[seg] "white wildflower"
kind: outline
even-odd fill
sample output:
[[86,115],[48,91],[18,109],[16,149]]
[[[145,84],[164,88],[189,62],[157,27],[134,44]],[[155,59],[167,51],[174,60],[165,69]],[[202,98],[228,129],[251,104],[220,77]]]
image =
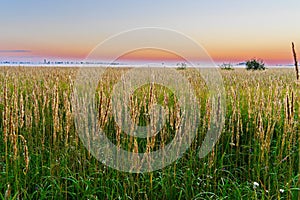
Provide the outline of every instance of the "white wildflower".
[[257,189],[255,188],[259,187],[259,183],[255,182],[253,184],[253,189]]
[[281,189],[279,190],[281,194],[282,193],[284,192],[284,189]]

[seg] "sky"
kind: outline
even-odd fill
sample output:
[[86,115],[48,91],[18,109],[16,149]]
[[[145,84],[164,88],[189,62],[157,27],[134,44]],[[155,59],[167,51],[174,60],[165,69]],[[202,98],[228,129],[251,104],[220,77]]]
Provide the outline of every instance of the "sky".
[[[210,1],[204,0],[167,0],[161,1],[151,0],[114,0],[110,1],[92,0],[63,0],[44,1],[34,0],[21,1],[12,0],[1,2],[0,23],[0,61],[12,60],[23,61],[30,61],[57,60],[61,59],[68,60],[83,60],[99,44],[112,36],[128,30],[144,27],[158,27],[166,29],[171,29],[187,36],[203,47],[216,63],[227,62],[233,63],[245,61],[246,59],[257,58],[263,59],[267,64],[292,64],[291,41],[295,42],[296,50],[300,54],[300,0],[294,0],[277,1],[265,0],[239,1],[233,0],[214,0]],[[126,59],[160,60],[176,58],[181,55],[170,56],[168,53],[161,51],[152,52],[148,50],[130,56]],[[180,41],[171,41],[180,46]],[[134,39],[126,42],[134,43]]]

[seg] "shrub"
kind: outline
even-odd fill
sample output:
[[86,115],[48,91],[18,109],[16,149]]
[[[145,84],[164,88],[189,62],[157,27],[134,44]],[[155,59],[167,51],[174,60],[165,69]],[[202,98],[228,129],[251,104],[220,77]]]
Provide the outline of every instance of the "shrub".
[[265,66],[264,62],[262,60],[256,59],[253,59],[246,61],[246,69],[249,70],[264,70],[266,69]]
[[233,70],[233,68],[232,64],[228,63],[223,63],[220,67],[221,69],[226,70]]
[[187,64],[185,63],[177,63],[177,69],[180,70],[185,70],[187,68]]

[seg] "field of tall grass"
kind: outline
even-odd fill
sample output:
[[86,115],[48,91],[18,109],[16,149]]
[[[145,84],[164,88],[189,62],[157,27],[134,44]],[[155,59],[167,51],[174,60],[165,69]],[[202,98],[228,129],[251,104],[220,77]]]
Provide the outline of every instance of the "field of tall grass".
[[[190,147],[181,158],[165,168],[147,173],[126,173],[108,167],[93,157],[83,144],[76,130],[72,102],[77,68],[38,68],[22,67],[10,68],[0,68],[0,199],[296,199],[300,199],[300,94],[299,83],[295,82],[293,69],[271,69],[259,72],[240,69],[219,71],[223,77],[226,94],[226,112],[225,125],[220,138],[212,151],[205,158],[199,159],[198,151],[209,127],[210,111],[211,107],[208,92],[205,83],[193,69],[177,70],[188,79],[194,90],[200,107],[199,117],[201,122],[197,130],[197,134]],[[112,110],[111,94],[113,87],[129,69],[121,68],[116,69],[108,68],[103,75],[95,92],[97,98],[98,124],[105,132],[108,138],[117,146],[131,152],[150,152],[159,149],[170,142],[173,138],[181,118],[178,99],[171,90],[160,85],[151,84],[141,87],[132,94],[130,116],[136,124],[145,125],[149,123],[149,107],[155,103],[161,104],[168,112],[165,125],[156,136],[142,139],[125,134],[115,122]]]

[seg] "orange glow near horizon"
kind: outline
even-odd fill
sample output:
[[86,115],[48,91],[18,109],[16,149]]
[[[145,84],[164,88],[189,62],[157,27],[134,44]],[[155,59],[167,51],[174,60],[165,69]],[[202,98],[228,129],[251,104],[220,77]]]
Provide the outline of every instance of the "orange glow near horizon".
[[186,60],[180,56],[168,51],[157,49],[148,48],[146,49],[141,49],[129,52],[119,57],[117,60],[124,61],[158,61],[165,62],[163,61],[169,62],[167,61],[174,62],[186,62]]
[[[264,60],[267,64],[292,64],[293,60],[291,50],[288,45],[283,47],[273,46],[269,45],[266,47],[259,48],[255,45],[248,46],[236,45],[229,46],[224,44],[216,45],[211,44],[204,47],[213,61],[217,63],[228,62],[235,63],[242,62],[248,59],[257,58]],[[92,45],[77,44],[67,45],[48,44],[42,46],[34,45],[29,49],[27,45],[22,48],[31,50],[30,52],[13,54],[3,53],[1,54],[5,56],[7,55],[24,57],[26,62],[26,56],[35,56],[41,59],[38,60],[49,59],[62,59],[66,60],[70,59],[81,60],[85,60],[86,58],[93,49]],[[161,62],[185,62],[185,59],[180,56],[168,51],[157,49],[147,49],[140,49],[126,53],[117,59],[123,61],[137,62],[141,61],[146,62],[146,61]],[[195,52],[189,52],[190,57],[186,59],[200,60]],[[106,55],[103,56],[104,59],[115,52],[112,50],[108,50]],[[100,57],[98,61],[102,61]]]
[[293,57],[292,59],[291,48],[290,50],[288,45],[287,47],[281,48],[274,48],[270,47],[266,48],[240,48],[242,47],[237,48],[227,49],[227,51],[224,47],[218,48],[211,48],[207,49],[208,52],[212,58],[215,62],[242,62],[246,60],[254,58],[261,59],[268,63],[269,64],[288,64],[293,63]]
[[[275,52],[277,51],[250,50],[235,50],[231,51],[213,50],[206,50],[214,62],[241,62],[253,58],[257,58],[262,59],[266,62],[271,64],[286,63],[291,63],[293,62],[290,51]],[[118,58],[118,60],[123,61],[141,61],[178,62],[183,62],[186,60],[184,58],[171,52],[166,51],[157,49],[143,49],[139,50],[136,50],[125,54]],[[90,51],[86,48],[72,48],[62,48],[55,50],[50,49],[39,51],[37,54],[37,51],[33,51],[38,57],[65,59],[71,59],[84,60],[88,55]],[[197,59],[197,55],[193,55],[194,58]]]
[[73,45],[71,46],[59,46],[59,48],[53,48],[55,47],[44,49],[46,48],[40,48],[43,50],[38,51],[38,55],[42,57],[42,56],[47,57],[58,58],[71,59],[69,58],[81,60],[85,59],[88,54],[89,50],[89,48],[85,48],[78,45]]
[[[263,60],[269,64],[292,64],[293,60],[290,48],[288,44],[285,46],[282,45],[266,44],[262,47],[255,43],[245,46],[241,44],[235,44],[229,45],[226,43],[217,45],[215,44],[208,45],[204,47],[209,55],[213,61],[218,63],[223,62],[231,62],[233,63],[242,62],[248,59],[254,58],[258,58]],[[131,62],[137,61],[171,62],[184,62],[185,59],[178,55],[172,52],[167,51],[158,49],[146,48],[148,49],[140,49],[126,53],[117,59],[124,62],[129,61]],[[39,48],[43,50],[37,50],[39,56],[58,58],[73,59],[84,60],[94,48],[92,45],[76,44],[69,45],[61,46],[59,48],[55,48],[55,45],[47,46],[49,48]],[[189,53],[190,57],[186,59],[201,60],[200,56],[195,53],[190,51]],[[107,55],[103,55],[104,60],[106,57],[113,56],[109,54],[114,54],[114,49],[108,49]],[[101,58],[98,59],[101,61]]]

